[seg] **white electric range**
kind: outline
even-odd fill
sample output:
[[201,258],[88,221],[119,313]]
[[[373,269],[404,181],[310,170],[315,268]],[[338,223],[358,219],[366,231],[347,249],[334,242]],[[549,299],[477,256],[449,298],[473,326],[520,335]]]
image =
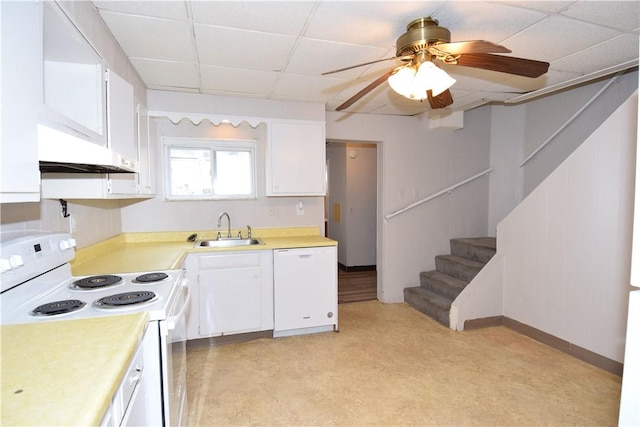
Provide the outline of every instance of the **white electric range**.
[[4,233],[0,238],[0,325],[92,318],[145,311],[149,317],[147,332],[152,338],[143,340],[150,349],[145,351],[146,389],[145,395],[146,420],[151,425],[173,426],[183,424],[186,420],[186,314],[189,303],[188,287],[183,270],[149,271],[88,276],[73,276],[69,263],[75,256],[75,241],[69,234],[29,231]]

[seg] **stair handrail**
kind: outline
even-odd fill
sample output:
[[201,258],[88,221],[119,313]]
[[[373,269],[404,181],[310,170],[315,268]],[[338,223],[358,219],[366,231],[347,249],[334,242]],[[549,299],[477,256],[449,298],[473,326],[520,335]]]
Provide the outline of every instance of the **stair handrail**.
[[601,88],[581,107],[564,123],[546,139],[530,154],[521,162],[519,166],[522,167],[534,157],[553,140],[578,117],[609,88],[612,84],[616,82],[623,73],[621,70],[613,77]]
[[398,215],[436,198],[444,194],[449,193],[454,190],[470,182],[491,172],[494,168],[489,168],[479,173],[459,182],[449,187],[439,191],[433,194],[415,202],[403,208],[389,214],[385,215],[385,220],[388,220]]

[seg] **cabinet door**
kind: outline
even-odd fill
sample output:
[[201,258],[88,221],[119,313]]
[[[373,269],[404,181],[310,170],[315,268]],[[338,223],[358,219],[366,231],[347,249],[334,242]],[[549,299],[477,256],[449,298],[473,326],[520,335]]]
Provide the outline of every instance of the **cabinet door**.
[[327,325],[337,325],[337,253],[335,247],[323,247],[321,248],[311,248],[274,251],[274,331],[309,328]]
[[290,196],[325,195],[326,163],[324,128],[324,123],[314,122],[271,122],[267,147],[267,196]]
[[239,333],[260,330],[261,322],[261,280],[259,267],[252,267],[236,268],[232,267],[228,269],[206,270],[200,272],[201,297],[200,302],[200,333],[204,336]]
[[198,309],[199,336],[204,337],[267,330],[273,329],[273,282],[272,251],[257,251],[228,254],[210,254],[198,256],[198,292]]
[[137,103],[136,110],[136,129],[139,157],[139,166],[138,181],[139,193],[147,195],[151,195],[155,194],[155,182],[154,171],[155,159],[152,155],[156,152],[151,149],[151,142],[149,136],[149,123],[148,110],[143,104]]
[[105,99],[104,68],[102,60],[80,32],[56,3],[47,1],[42,3],[43,23],[43,56],[42,60],[43,82],[43,107],[39,118],[41,123],[103,146],[107,144],[105,128]]
[[0,202],[32,202],[40,200],[40,174],[38,162],[37,122],[37,110],[41,97],[39,93],[42,83],[41,64],[41,33],[37,24],[37,7],[35,2],[9,2],[1,1],[0,6],[0,79],[0,89],[2,105],[1,112],[0,125]]
[[[107,106],[108,138],[109,148],[121,154],[126,161],[130,164],[138,163],[139,155],[136,134],[136,117],[133,86],[120,77],[112,71],[108,69],[107,86]],[[108,180],[107,191],[112,194],[120,194],[129,195],[138,193],[138,174],[108,174]]]

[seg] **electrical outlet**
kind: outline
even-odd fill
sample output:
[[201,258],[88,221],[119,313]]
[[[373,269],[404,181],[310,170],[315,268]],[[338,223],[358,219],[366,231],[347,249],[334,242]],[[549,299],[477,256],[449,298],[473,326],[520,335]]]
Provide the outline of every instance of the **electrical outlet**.
[[269,205],[268,208],[268,216],[275,216],[276,214],[276,210],[275,206],[271,205]]
[[304,205],[302,200],[299,200],[296,205],[296,211],[297,215],[304,215]]

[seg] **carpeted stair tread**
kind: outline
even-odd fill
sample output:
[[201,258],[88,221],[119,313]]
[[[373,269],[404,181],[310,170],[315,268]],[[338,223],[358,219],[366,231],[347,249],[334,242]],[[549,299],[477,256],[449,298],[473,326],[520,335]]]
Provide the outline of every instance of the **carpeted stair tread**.
[[496,239],[493,237],[479,237],[477,238],[463,238],[451,239],[450,242],[451,254],[481,262],[486,263],[496,254]]
[[435,258],[436,270],[467,282],[471,281],[483,267],[485,263],[483,263],[454,255],[437,255]]
[[451,255],[436,255],[435,260],[435,270],[420,273],[420,286],[404,288],[404,299],[409,305],[436,320],[449,328],[449,314],[452,303],[480,271],[484,266],[496,253],[496,239],[492,237],[475,237],[450,239]]
[[431,291],[451,299],[454,300],[462,291],[467,285],[469,283],[454,277],[436,270],[420,272],[420,282],[421,286]]
[[431,317],[446,326],[449,326],[449,313],[452,301],[420,286],[418,287],[404,288],[404,298],[406,303],[421,312]]

